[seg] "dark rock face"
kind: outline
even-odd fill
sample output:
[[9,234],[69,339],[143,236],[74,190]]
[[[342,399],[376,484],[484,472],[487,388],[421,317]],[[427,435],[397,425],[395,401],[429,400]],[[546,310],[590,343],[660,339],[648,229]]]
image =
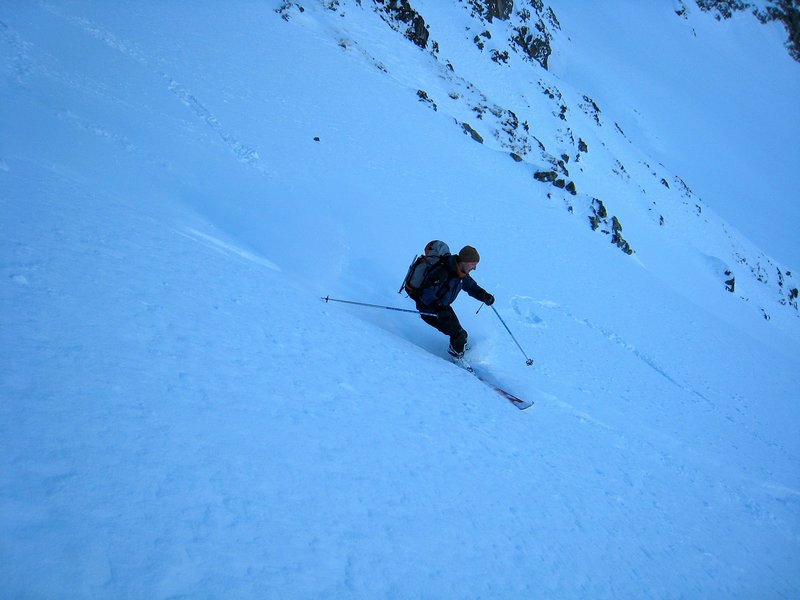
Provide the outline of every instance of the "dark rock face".
[[616,216],[611,217],[611,222],[608,221],[608,212],[603,202],[599,199],[593,198],[590,208],[593,214],[589,217],[591,228],[596,231],[599,228],[601,232],[611,236],[611,242],[627,254],[630,255],[635,252],[630,245],[622,236],[622,226],[619,220]]
[[615,215],[612,219],[612,242],[627,254],[629,255],[633,253],[633,251],[629,244],[622,236],[622,226],[617,217]]
[[731,18],[734,12],[744,10],[749,7],[749,4],[740,0],[696,0],[698,7],[705,11],[712,11],[716,13],[718,18]]
[[[508,41],[516,52],[527,60],[534,61],[547,70],[548,62],[551,52],[552,31],[560,29],[560,24],[554,12],[549,7],[545,8],[543,0],[520,0],[515,8],[513,0],[461,0],[471,8],[472,16],[490,23],[495,19],[509,22],[511,35]],[[508,63],[508,51],[496,51],[492,51],[492,60],[499,63]],[[475,37],[474,41],[481,50],[485,47],[485,40],[491,37],[488,31]]]
[[472,8],[473,14],[485,19],[490,22],[495,18],[502,20],[507,20],[511,16],[513,9],[513,0],[469,0],[469,3]]
[[[525,25],[515,28],[516,35],[512,37],[512,41],[516,44],[529,59],[534,60],[540,64],[544,69],[548,69],[548,61],[552,51],[551,44],[551,36],[545,32],[543,36],[537,34]],[[545,29],[543,23],[541,29]]]
[[591,207],[593,214],[589,217],[591,228],[595,231],[605,222],[608,215],[607,211],[602,201],[594,197]]
[[492,18],[497,18],[501,20],[507,20],[510,16],[513,9],[513,0],[486,0],[487,18],[491,23]]
[[461,125],[464,132],[470,136],[475,141],[482,144],[484,141],[482,136],[471,126],[467,123],[462,123]]
[[417,96],[421,102],[428,104],[434,111],[438,111],[438,107],[436,103],[432,100],[424,90],[417,90]]
[[559,175],[554,171],[539,171],[534,174],[534,177],[537,181],[551,183],[555,182]]
[[[775,6],[768,7],[766,11],[766,20],[776,20],[782,22],[787,32],[788,39],[786,43],[787,48],[791,56],[800,63],[800,5],[797,0],[774,0]],[[758,12],[756,15],[760,20],[764,20]]]
[[730,278],[724,282],[726,290],[732,293],[735,291],[735,278],[730,270],[726,270],[725,275]]
[[422,16],[415,10],[411,6],[408,0],[374,0],[374,2],[382,7],[380,11],[385,20],[400,30],[398,24],[405,24],[403,34],[410,40],[418,46],[423,49],[427,47],[429,36],[429,30]]

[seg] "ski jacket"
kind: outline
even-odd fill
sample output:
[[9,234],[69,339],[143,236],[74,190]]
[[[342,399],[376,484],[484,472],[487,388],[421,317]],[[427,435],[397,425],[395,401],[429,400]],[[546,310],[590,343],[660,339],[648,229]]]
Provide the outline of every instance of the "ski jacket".
[[417,300],[422,306],[432,308],[442,308],[451,305],[462,289],[472,297],[484,302],[489,295],[485,290],[478,285],[469,274],[460,278],[459,274],[456,255],[450,255],[431,271],[426,278],[425,286],[421,291]]

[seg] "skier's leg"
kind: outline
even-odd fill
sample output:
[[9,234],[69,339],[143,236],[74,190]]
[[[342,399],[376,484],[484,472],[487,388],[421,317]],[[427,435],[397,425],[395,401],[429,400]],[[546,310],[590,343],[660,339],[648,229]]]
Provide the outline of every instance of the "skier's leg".
[[463,353],[467,338],[467,333],[461,326],[457,316],[451,307],[448,306],[440,310],[435,317],[427,315],[421,315],[421,318],[427,323],[446,335],[450,337],[450,342],[454,351],[458,353]]

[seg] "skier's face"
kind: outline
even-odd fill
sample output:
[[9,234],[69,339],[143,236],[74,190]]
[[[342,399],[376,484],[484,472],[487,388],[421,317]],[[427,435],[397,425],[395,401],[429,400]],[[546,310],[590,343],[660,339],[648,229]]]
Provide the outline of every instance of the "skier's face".
[[460,269],[465,275],[469,273],[477,268],[477,262],[461,262],[459,265]]

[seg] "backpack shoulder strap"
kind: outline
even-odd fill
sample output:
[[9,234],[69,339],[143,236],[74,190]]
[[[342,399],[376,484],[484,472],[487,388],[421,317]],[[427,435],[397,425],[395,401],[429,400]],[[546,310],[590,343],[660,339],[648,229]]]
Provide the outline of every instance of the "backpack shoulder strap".
[[431,266],[430,266],[418,288],[420,290],[429,288],[430,287],[437,287],[447,280],[448,276],[447,262],[450,254],[440,256]]

